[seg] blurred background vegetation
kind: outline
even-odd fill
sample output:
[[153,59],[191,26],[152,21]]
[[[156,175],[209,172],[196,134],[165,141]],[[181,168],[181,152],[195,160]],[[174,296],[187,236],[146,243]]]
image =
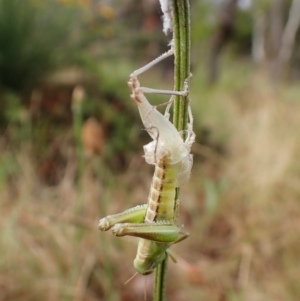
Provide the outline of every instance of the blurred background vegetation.
[[[168,40],[161,31],[161,14],[158,1],[148,0],[0,0],[0,295],[0,300],[32,301],[37,300],[144,300],[144,290],[151,301],[151,281],[139,276],[126,286],[122,285],[134,272],[132,264],[137,242],[134,238],[117,239],[109,233],[98,233],[97,222],[100,217],[146,202],[153,170],[142,159],[142,146],[150,141],[142,126],[136,107],[130,99],[126,82],[130,73],[168,49]],[[174,247],[179,263],[169,265],[167,291],[168,300],[264,301],[299,300],[300,221],[300,148],[300,84],[300,35],[298,30],[300,19],[300,2],[296,0],[192,0],[192,66],[191,97],[197,138],[193,150],[195,162],[190,182],[181,189],[181,208],[180,221],[190,233],[190,239]],[[140,77],[144,86],[173,88],[172,62],[171,58]],[[167,100],[162,97],[150,96],[153,105]]]

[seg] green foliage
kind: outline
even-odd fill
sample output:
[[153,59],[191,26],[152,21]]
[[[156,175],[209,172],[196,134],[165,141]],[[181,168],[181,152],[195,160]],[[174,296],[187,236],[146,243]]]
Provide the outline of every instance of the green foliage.
[[234,33],[233,41],[234,49],[238,54],[246,54],[251,55],[252,35],[253,26],[252,23],[252,16],[250,11],[238,10],[237,9],[236,18],[236,25]]
[[20,97],[16,94],[11,92],[6,92],[2,98],[3,112],[2,121],[5,121],[3,125],[7,126],[9,129],[8,131],[11,139],[16,143],[30,139],[31,135],[31,122],[28,110],[23,107]]
[[129,64],[124,60],[116,57],[112,55],[111,59],[107,60],[103,60],[95,64],[95,60],[86,54],[82,54],[78,61],[82,67],[92,73],[96,80],[96,84],[93,93],[90,94],[86,102],[82,103],[82,108],[84,116],[94,116],[101,121],[109,135],[109,139],[107,139],[104,156],[108,162],[113,162],[116,167],[120,168],[120,163],[117,158],[121,156],[120,160],[124,161],[125,157],[130,156],[130,150],[132,150],[134,145],[141,145],[138,141],[142,126],[132,121],[139,119],[138,113],[134,111],[135,105],[130,99],[130,92],[126,83],[126,80],[134,68],[131,64]]
[[0,157],[0,188],[2,184],[3,185],[7,184],[7,183],[11,177],[13,177],[19,170],[20,169],[15,157],[14,154],[13,154],[9,152],[4,152]]
[[16,94],[12,93],[6,93],[4,98],[5,106],[4,115],[7,120],[11,123],[12,121],[12,123],[20,121],[22,112],[21,100],[20,99]]
[[[62,58],[66,59],[68,54],[67,50],[72,40],[70,33],[74,31],[74,26],[76,18],[76,10],[70,8],[67,10],[60,4],[54,1],[47,0],[37,6],[28,0],[21,1],[17,0],[0,0],[0,86],[18,91],[24,90],[40,81],[47,72],[56,66]],[[64,54],[58,51],[64,48]]]
[[259,11],[266,12],[269,8],[270,10],[270,5],[271,5],[273,1],[271,0],[253,0],[252,6],[254,10],[258,10]]
[[193,25],[191,29],[191,38],[193,42],[194,43],[198,43],[199,41],[204,42],[208,39],[207,38],[213,34],[213,32],[215,24],[215,11],[213,7],[212,8],[211,3],[206,3],[202,1],[200,1],[194,4],[193,5],[193,10],[191,11],[193,23]]

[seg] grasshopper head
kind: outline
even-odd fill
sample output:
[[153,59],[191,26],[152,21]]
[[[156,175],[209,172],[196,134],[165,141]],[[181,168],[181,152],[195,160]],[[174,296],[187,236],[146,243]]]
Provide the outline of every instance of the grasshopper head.
[[160,263],[165,259],[166,255],[165,250],[161,251],[163,252],[158,252],[154,254],[152,255],[154,256],[149,256],[146,258],[142,258],[138,256],[135,258],[133,264],[135,269],[139,274],[143,275],[147,275],[151,274]]
[[137,272],[142,275],[147,275],[151,274],[154,270],[156,266],[156,264],[153,268],[153,262],[150,266],[149,262],[142,262],[136,258],[134,261],[134,267]]

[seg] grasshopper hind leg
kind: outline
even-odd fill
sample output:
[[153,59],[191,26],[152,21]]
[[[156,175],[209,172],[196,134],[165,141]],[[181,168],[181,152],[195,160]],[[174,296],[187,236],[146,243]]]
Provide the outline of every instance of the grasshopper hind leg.
[[163,243],[168,243],[172,244],[176,242],[180,236],[180,228],[171,222],[163,221],[161,222],[141,223],[133,224],[129,223],[121,224],[115,224],[112,230],[113,234],[119,237],[122,236],[133,236],[145,239],[156,242]]
[[148,204],[142,204],[144,205],[139,205],[135,207],[129,209],[117,214],[112,215],[108,215],[107,217],[100,219],[98,226],[98,228],[102,231],[106,231],[113,227],[115,225],[121,223],[140,223],[143,221],[146,211]]

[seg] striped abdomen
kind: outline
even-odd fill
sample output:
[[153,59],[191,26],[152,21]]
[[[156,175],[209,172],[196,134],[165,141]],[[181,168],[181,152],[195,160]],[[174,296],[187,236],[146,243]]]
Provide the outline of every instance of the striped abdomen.
[[168,162],[168,156],[166,155],[159,159],[155,166],[155,170],[151,185],[150,191],[148,199],[148,206],[146,211],[145,218],[144,222],[162,221],[171,221],[174,219],[175,201],[175,189],[176,187],[175,182],[176,172]]

